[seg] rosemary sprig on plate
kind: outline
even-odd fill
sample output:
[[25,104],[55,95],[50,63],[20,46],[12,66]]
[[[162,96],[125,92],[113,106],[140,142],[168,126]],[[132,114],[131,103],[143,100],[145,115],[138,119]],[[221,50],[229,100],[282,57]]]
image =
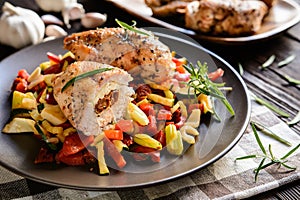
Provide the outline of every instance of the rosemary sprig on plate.
[[[288,162],[287,158],[297,150],[300,146],[300,144],[299,144],[286,153],[285,155],[277,159],[273,153],[273,152],[271,144],[268,145],[268,153],[261,141],[257,132],[257,130],[254,123],[250,122],[251,126],[257,142],[262,152],[263,153],[258,155],[254,154],[236,158],[236,160],[243,160],[253,158],[262,158],[257,168],[254,169],[255,177],[255,181],[257,181],[259,173],[261,170],[266,168],[272,165],[278,165],[278,168],[282,166],[292,171],[296,169],[296,167],[288,165],[287,162]],[[265,161],[270,161],[268,162]]]
[[189,82],[186,83],[189,89],[193,89],[195,97],[202,93],[206,95],[209,95],[218,99],[224,104],[231,115],[234,116],[235,112],[231,105],[222,92],[219,88],[224,86],[226,84],[224,83],[215,83],[211,81],[208,77],[208,68],[207,63],[202,64],[199,60],[196,67],[191,63],[187,64],[189,65],[184,65],[184,68],[191,74]]
[[79,80],[92,76],[96,74],[111,70],[114,68],[100,68],[102,69],[98,69],[87,72],[79,75],[75,77],[74,77],[67,82],[63,87],[61,90],[61,92],[62,92],[74,83]]

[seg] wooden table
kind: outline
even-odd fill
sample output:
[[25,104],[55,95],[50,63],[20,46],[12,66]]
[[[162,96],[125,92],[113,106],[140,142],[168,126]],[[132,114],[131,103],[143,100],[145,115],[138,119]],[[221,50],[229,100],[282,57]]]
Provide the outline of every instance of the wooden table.
[[[300,80],[300,23],[286,32],[277,36],[267,41],[252,44],[234,45],[220,45],[198,41],[201,45],[214,52],[222,57],[238,70],[238,63],[242,64],[244,71],[243,77],[248,87],[258,96],[266,100],[290,114],[289,118],[277,117],[282,121],[286,122],[292,119],[300,109],[300,86],[290,85],[282,77],[283,73],[296,79]],[[108,14],[108,21],[104,26],[110,26],[115,25],[114,19],[117,18],[123,21],[127,21],[133,17],[124,11],[115,7],[111,3],[104,1],[90,0],[82,1],[87,11],[96,11]],[[300,185],[298,181],[269,192],[253,197],[253,199],[291,199],[291,194],[300,194]],[[293,62],[286,66],[279,68],[274,64],[265,70],[261,70],[259,66],[264,62],[272,55],[276,55],[277,61],[281,60],[291,55],[294,54],[297,56]],[[32,0],[25,1],[19,0],[9,0],[16,5],[33,9],[42,14]],[[0,61],[16,51],[15,49],[1,45],[0,48]],[[153,26],[153,24],[137,19],[139,26]],[[296,132],[300,135],[300,123],[291,127]],[[75,21],[73,27],[69,32],[81,31]],[[4,1],[0,1],[1,6]]]

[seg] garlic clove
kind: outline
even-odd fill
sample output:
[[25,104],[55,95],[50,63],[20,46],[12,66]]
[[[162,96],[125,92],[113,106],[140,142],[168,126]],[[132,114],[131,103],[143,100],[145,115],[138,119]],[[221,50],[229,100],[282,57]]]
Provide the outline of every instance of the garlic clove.
[[45,24],[54,24],[62,26],[64,25],[62,21],[63,20],[61,20],[55,16],[50,14],[44,14],[46,15],[42,15],[41,18]]
[[71,28],[70,21],[71,20],[81,19],[84,16],[85,12],[85,11],[82,4],[78,3],[74,3],[66,5],[64,9],[62,10],[62,14],[65,25],[69,28]]
[[66,36],[67,34],[67,33],[64,29],[57,25],[48,25],[46,28],[45,34],[49,37],[52,36],[57,38],[58,37]]
[[102,25],[106,22],[107,18],[107,16],[108,15],[95,12],[89,12],[91,13],[86,13],[81,19],[81,24],[86,28],[94,28],[98,27]]
[[55,39],[57,38],[54,36],[47,36],[49,37],[45,37],[43,40],[43,42],[47,42]]

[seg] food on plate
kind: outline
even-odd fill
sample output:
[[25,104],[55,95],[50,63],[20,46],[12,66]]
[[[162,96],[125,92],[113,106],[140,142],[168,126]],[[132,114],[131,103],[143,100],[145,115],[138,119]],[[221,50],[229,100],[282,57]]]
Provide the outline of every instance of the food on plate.
[[217,36],[222,35],[235,37],[236,36],[252,35],[258,32],[264,22],[264,18],[268,15],[270,9],[276,4],[276,0],[180,0],[145,0],[145,4],[149,6],[153,12],[153,16],[158,17],[163,20],[170,21],[171,23],[191,29],[203,34],[213,35]]
[[246,35],[250,35],[256,33],[261,27],[262,21],[264,17],[268,11],[267,6],[263,2],[254,0],[241,1],[223,0],[203,0],[199,1],[195,1],[191,3],[186,7],[185,22],[186,27],[206,33],[214,35],[228,35],[233,36]]
[[145,0],[146,5],[150,7],[152,11],[154,16],[163,17],[164,17],[176,14],[182,12],[188,4],[190,2],[195,1],[193,0]]
[[[53,79],[53,94],[55,99],[66,117],[75,128],[87,135],[95,135],[99,133],[109,125],[114,123],[123,118],[128,105],[134,92],[132,88],[128,87],[128,83],[132,81],[132,77],[124,70],[100,63],[89,61],[80,61],[72,63],[70,66],[68,66],[64,72],[57,75]],[[82,75],[101,69],[103,69],[103,71],[94,75],[89,78],[88,77],[81,80],[77,79]],[[67,82],[74,78],[78,80],[64,90],[62,90]]]
[[162,82],[172,77],[176,65],[172,61],[172,56],[169,48],[150,32],[142,30],[145,34],[141,34],[134,31],[129,31],[123,28],[102,28],[104,29],[91,30],[73,34],[65,38],[64,43],[64,48],[72,52],[76,56],[76,60],[85,60],[94,61],[107,64],[126,70],[134,77],[138,75],[142,77],[158,83]]
[[[142,32],[134,27],[122,24],[125,27],[91,32],[78,33],[77,36],[100,33],[106,36],[107,32],[118,36],[111,36],[106,40],[100,40],[106,47],[102,52],[106,55],[120,45],[116,40],[123,44],[122,48],[128,47],[127,43],[131,41],[137,49],[132,50],[134,55],[150,46],[162,56],[171,57],[170,63],[163,70],[174,68],[174,74],[172,78],[181,83],[178,88],[189,92],[181,94],[174,92],[172,87],[167,87],[159,83],[132,76],[125,69],[135,67],[138,72],[145,69],[136,66],[135,62],[124,62],[122,69],[103,63],[82,59],[90,57],[85,53],[81,58],[81,51],[76,55],[69,51],[63,55],[47,54],[49,60],[39,64],[30,75],[26,70],[20,70],[12,85],[12,110],[10,120],[1,131],[8,134],[15,133],[30,132],[41,141],[41,147],[34,163],[61,163],[72,166],[90,166],[91,171],[95,171],[101,175],[106,175],[110,173],[110,167],[120,170],[126,167],[129,161],[135,162],[150,160],[155,163],[160,162],[161,156],[166,155],[182,156],[188,147],[196,142],[196,138],[199,134],[198,128],[204,116],[217,115],[214,109],[213,97],[220,99],[232,115],[235,113],[224,95],[218,88],[225,84],[212,82],[223,76],[224,71],[220,69],[209,73],[207,65],[199,62],[194,66],[183,57],[177,56],[175,52],[170,53],[168,48],[160,42],[150,32]],[[157,61],[150,61],[160,55],[145,55],[149,63],[148,67],[155,67]],[[107,61],[101,55],[95,54],[90,58],[97,58],[101,61]],[[108,159],[113,161],[113,165],[107,165]],[[86,45],[77,48],[89,49]],[[95,40],[92,44],[100,46]],[[69,41],[74,35],[64,40]],[[155,70],[151,73],[162,73]],[[143,60],[143,56],[136,58]],[[110,49],[106,42],[110,43]],[[162,51],[157,47],[163,47]],[[128,59],[129,55],[123,57]]]

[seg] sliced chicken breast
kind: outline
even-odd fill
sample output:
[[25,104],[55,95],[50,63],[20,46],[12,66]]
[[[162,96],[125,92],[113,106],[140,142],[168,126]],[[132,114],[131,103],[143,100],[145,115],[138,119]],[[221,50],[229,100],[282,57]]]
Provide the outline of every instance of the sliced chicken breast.
[[202,0],[200,1],[195,1],[191,3],[186,7],[185,22],[187,27],[201,32],[210,34],[215,35],[224,35],[233,36],[250,35],[256,33],[261,27],[262,22],[264,17],[268,12],[268,8],[265,3],[261,1],[251,0],[242,1],[238,0]]
[[[86,135],[96,135],[111,124],[123,118],[126,113],[128,103],[132,100],[131,97],[134,93],[132,88],[127,85],[133,78],[124,70],[108,65],[90,61],[79,61],[68,66],[66,70],[53,78],[53,85],[54,97],[58,103],[63,113],[73,126]],[[62,89],[69,80],[82,74],[98,69],[102,69],[103,68],[109,68],[110,70],[87,77],[76,81],[62,92]]]
[[84,60],[94,61],[111,65],[125,70],[134,76],[141,76],[142,78],[151,80],[159,83],[165,81],[173,76],[175,65],[172,61],[172,55],[169,48],[161,42],[151,32],[147,32],[150,36],[119,28],[107,28],[103,29],[92,30],[79,33],[76,33],[66,37],[64,41],[64,47],[75,55],[77,60],[81,61]]

